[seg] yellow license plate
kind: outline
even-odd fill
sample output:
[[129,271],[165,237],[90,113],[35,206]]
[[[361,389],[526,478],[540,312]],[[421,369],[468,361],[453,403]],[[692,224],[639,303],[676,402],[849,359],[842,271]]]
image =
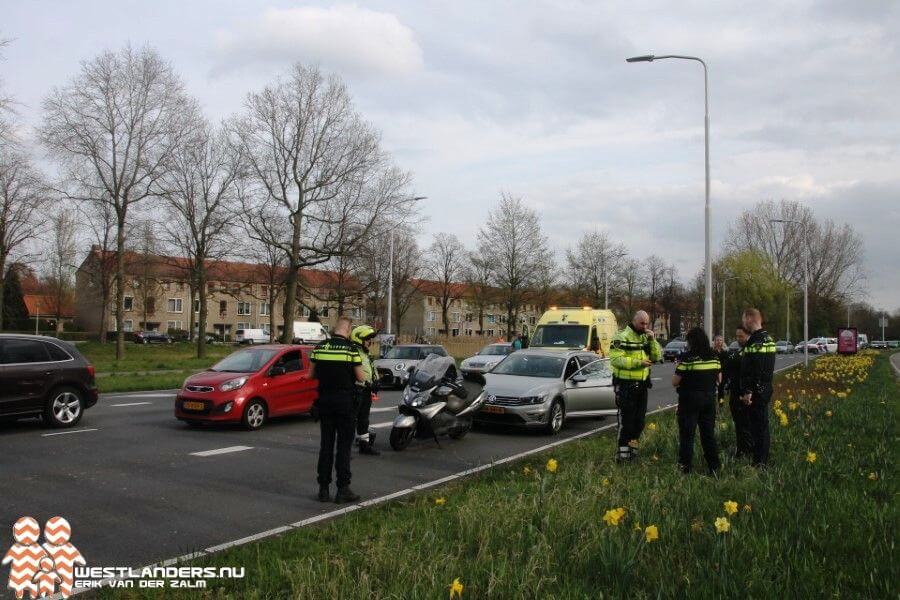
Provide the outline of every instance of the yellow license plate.
[[493,414],[501,414],[505,413],[504,407],[496,406],[487,406],[483,408],[483,412]]
[[183,404],[183,408],[186,410],[204,410],[205,406],[203,402],[185,401]]

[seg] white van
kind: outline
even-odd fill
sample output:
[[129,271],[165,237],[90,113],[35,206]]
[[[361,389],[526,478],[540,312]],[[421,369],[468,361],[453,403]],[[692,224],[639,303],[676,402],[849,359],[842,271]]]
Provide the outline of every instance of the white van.
[[328,333],[326,328],[319,322],[295,321],[293,324],[293,342],[300,344],[317,344],[328,338]]
[[261,344],[269,343],[269,332],[262,329],[238,329],[235,333],[235,342],[238,344]]

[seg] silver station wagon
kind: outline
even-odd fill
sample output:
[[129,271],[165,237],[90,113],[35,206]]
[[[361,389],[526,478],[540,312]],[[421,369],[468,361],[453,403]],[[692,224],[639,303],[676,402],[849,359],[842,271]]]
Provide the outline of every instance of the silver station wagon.
[[549,434],[559,433],[568,418],[579,416],[615,415],[617,411],[612,383],[612,372],[608,360],[588,351],[562,351],[543,349],[527,349],[512,353],[485,375],[485,390],[489,396],[474,419],[483,423],[493,423],[544,429]]

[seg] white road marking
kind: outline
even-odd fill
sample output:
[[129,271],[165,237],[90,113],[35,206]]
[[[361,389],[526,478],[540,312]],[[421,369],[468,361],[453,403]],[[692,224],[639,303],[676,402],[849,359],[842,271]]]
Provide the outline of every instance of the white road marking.
[[380,428],[389,427],[393,424],[392,420],[391,422],[387,422],[374,424],[370,424],[370,428]]
[[97,431],[97,428],[88,428],[84,429],[72,430],[59,432],[40,434],[44,437],[63,435],[69,434],[86,432],[93,431]]
[[380,408],[373,408],[369,411],[372,413],[378,413],[385,412],[398,411],[397,407],[384,407]]
[[131,403],[126,403],[112,404],[109,406],[114,407],[124,407],[144,405],[150,405],[153,403],[151,402],[135,402]]
[[[536,448],[489,463],[395,492],[330,512],[320,514],[294,523],[260,532],[240,539],[227,542],[198,551],[164,560],[144,568],[164,567],[179,564],[217,552],[284,533],[292,529],[299,528],[322,521],[331,519],[353,511],[383,503],[415,492],[432,488],[448,482],[492,468],[576,440],[584,438],[617,426],[613,423]],[[669,410],[674,404],[648,411],[649,415]],[[95,588],[76,588],[73,595],[77,595]],[[775,373],[789,369],[803,363],[797,363],[775,370]],[[102,584],[108,584],[120,578],[104,579]],[[377,424],[384,427],[389,424]]]
[[254,448],[249,446],[233,446],[211,450],[189,453],[193,456],[205,457],[242,451],[248,450]]

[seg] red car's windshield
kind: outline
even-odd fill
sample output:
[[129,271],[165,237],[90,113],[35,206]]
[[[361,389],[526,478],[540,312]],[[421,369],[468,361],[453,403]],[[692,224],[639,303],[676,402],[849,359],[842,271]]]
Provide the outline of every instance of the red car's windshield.
[[211,367],[210,371],[223,372],[250,373],[258,371],[276,355],[278,351],[275,349],[255,348],[238,351],[230,355]]

